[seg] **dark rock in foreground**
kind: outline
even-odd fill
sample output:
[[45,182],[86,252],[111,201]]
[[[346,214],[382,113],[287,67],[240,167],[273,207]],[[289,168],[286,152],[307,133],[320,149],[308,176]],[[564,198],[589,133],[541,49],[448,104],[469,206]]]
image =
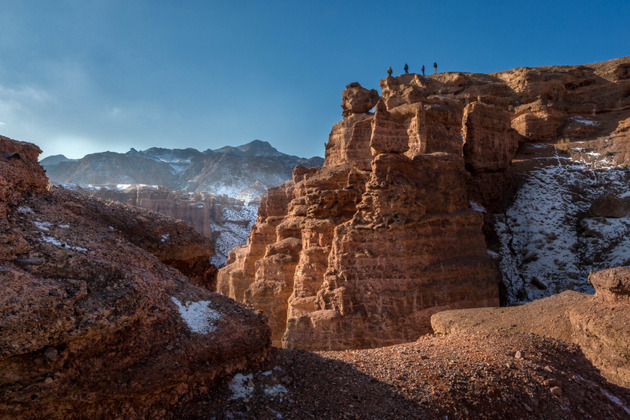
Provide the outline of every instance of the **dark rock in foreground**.
[[192,398],[220,377],[264,360],[269,350],[269,329],[261,318],[232,301],[195,285],[179,271],[163,264],[162,260],[185,271],[196,272],[188,256],[201,255],[206,259],[213,252],[207,240],[180,222],[151,213],[80,198],[65,191],[47,190],[48,182],[36,159],[40,151],[36,146],[0,138],[0,285],[0,418],[162,417],[175,402]]

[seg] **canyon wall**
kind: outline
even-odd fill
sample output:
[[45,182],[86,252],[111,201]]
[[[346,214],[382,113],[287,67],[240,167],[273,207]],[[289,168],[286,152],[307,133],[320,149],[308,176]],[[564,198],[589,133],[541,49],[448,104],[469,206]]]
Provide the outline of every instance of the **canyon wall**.
[[[499,305],[499,275],[495,264],[487,254],[482,230],[483,216],[470,208],[467,190],[468,175],[462,149],[461,121],[465,110],[460,102],[448,99],[416,97],[417,102],[395,101],[396,92],[391,92],[376,104],[376,113],[354,112],[346,99],[352,94],[371,97],[354,83],[344,94],[344,120],[334,126],[328,142],[324,169],[295,168],[292,181],[271,190],[262,200],[256,225],[252,229],[247,245],[232,251],[226,267],[219,272],[218,291],[252,305],[268,316],[274,345],[311,349],[333,349],[374,347],[409,341],[430,330],[430,315],[446,308]],[[471,129],[468,135],[470,141],[488,142],[510,130],[508,120],[494,135],[476,138]],[[387,103],[398,105],[389,110]]]
[[111,187],[92,188],[73,186],[73,190],[89,196],[131,205],[157,212],[183,221],[205,237],[211,240],[214,245],[214,254],[210,258],[211,263],[217,267],[221,267],[225,264],[229,250],[238,245],[245,243],[251,226],[254,221],[258,204],[256,200],[248,202],[224,195],[217,195],[205,192],[194,193],[181,191],[171,191],[164,187],[133,185],[128,185],[123,188]]
[[[493,260],[503,267],[505,291],[503,299],[518,299],[517,286],[508,273],[521,267],[509,253],[512,245],[538,237],[510,237],[510,229],[495,233],[495,214],[503,214],[530,171],[540,167],[538,143],[552,143],[557,153],[576,154],[571,142],[580,142],[579,156],[591,153],[605,155],[609,161],[621,163],[626,159],[630,108],[630,57],[592,65],[522,68],[492,74],[446,73],[427,76],[406,74],[381,80],[381,96],[352,82],[342,94],[343,120],[334,125],[327,144],[323,169],[295,168],[293,180],[271,190],[263,200],[247,244],[231,251],[226,267],[218,272],[218,291],[259,308],[269,319],[274,345],[315,349],[336,349],[380,346],[410,340],[430,330],[430,314],[449,308],[498,305],[500,276]],[[557,290],[534,277],[524,279],[525,296],[535,296],[529,289]],[[534,152],[523,160],[514,158],[526,143]],[[514,161],[520,164],[515,175]],[[563,250],[569,245],[557,244]],[[375,114],[368,112],[375,105]]]

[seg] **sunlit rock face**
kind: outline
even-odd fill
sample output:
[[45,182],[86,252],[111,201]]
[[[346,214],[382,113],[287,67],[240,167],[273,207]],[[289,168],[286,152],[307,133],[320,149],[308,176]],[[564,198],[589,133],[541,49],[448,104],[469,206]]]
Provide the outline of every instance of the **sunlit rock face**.
[[[327,147],[326,161],[323,169],[295,168],[291,182],[270,190],[263,200],[247,245],[232,251],[226,267],[219,272],[218,291],[262,310],[268,316],[274,345],[314,349],[335,349],[375,347],[413,340],[430,330],[430,315],[442,309],[499,305],[499,277],[497,267],[487,253],[482,232],[483,215],[472,210],[469,204],[461,128],[463,106],[459,101],[435,98],[413,103],[398,102],[396,108],[388,109],[386,97],[376,105],[376,114],[344,112],[345,119],[334,126]],[[351,85],[344,94],[344,100],[359,88]]]
[[[234,250],[218,278],[219,291],[260,308],[269,318],[275,345],[323,349],[379,346],[412,339],[428,330],[428,316],[440,309],[498,304],[498,285],[502,277],[504,301],[513,303],[542,297],[568,289],[589,290],[584,267],[601,268],[628,260],[625,237],[615,236],[605,225],[612,223],[626,231],[623,219],[590,217],[589,209],[608,188],[620,201],[627,197],[622,170],[610,169],[627,164],[630,109],[630,57],[590,65],[522,68],[492,74],[446,73],[427,76],[408,74],[382,79],[380,100],[356,83],[350,84],[342,96],[343,120],[333,126],[326,148],[324,169],[295,168],[292,181],[269,191],[246,245]],[[601,236],[614,252],[607,254],[597,239]],[[488,255],[501,266],[500,275]],[[539,235],[548,226],[552,231]]]

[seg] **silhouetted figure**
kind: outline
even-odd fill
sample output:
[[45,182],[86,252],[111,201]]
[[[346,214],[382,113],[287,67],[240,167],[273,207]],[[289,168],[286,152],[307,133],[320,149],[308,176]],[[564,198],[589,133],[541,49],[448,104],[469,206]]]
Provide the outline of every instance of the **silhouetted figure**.
[[408,73],[409,67],[407,63],[405,63],[404,70],[407,75]]
[[393,72],[392,67],[391,69],[391,65],[387,70],[388,75],[391,76]]
[[438,66],[436,62],[434,62],[434,65],[433,65],[435,73],[437,73],[437,70]]
[[423,64],[421,70],[423,77],[425,74],[425,67]]

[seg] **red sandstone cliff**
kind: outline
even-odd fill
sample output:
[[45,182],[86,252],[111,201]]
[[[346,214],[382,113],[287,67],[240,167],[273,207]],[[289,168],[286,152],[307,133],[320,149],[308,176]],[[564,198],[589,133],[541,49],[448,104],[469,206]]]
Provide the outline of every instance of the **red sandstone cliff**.
[[[254,305],[269,317],[273,341],[276,345],[314,349],[333,349],[374,347],[409,341],[430,330],[430,315],[445,308],[498,305],[498,271],[485,251],[481,215],[472,211],[468,202],[461,133],[462,106],[457,101],[434,98],[426,103],[402,103],[388,111],[386,98],[377,105],[375,114],[353,113],[346,107],[344,120],[333,128],[327,148],[325,167],[321,169],[295,168],[293,181],[271,190],[261,203],[258,218],[247,245],[232,251],[226,268],[219,272],[218,290],[234,298]],[[348,88],[357,94],[357,85]]]
[[[353,82],[342,95],[343,120],[334,125],[326,149],[324,169],[295,168],[292,181],[268,191],[246,246],[232,250],[227,266],[218,273],[218,291],[253,305],[268,315],[274,345],[323,349],[378,346],[405,341],[427,331],[430,314],[447,308],[498,305],[498,272],[487,255],[482,230],[482,215],[471,210],[468,203],[473,201],[492,211],[505,207],[514,184],[511,162],[523,142],[592,140],[589,151],[598,148],[620,164],[627,158],[627,121],[630,116],[630,57],[592,65],[521,68],[493,74],[447,73],[426,77],[410,73],[381,80],[382,95],[374,115],[367,112],[378,101],[374,93]],[[613,141],[601,140],[610,135]]]

